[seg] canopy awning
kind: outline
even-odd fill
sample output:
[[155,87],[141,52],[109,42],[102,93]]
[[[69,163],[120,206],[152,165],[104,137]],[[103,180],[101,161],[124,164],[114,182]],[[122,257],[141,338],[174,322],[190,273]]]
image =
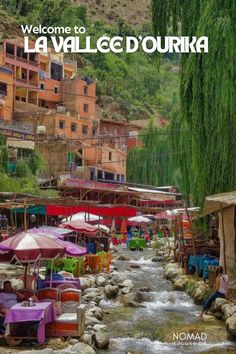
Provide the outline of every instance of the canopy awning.
[[35,146],[35,143],[32,141],[20,140],[9,138],[7,138],[7,146],[9,147],[20,148],[25,149],[34,150]]
[[232,206],[236,205],[236,191],[232,191],[232,192],[217,194],[209,196],[206,197],[204,202],[203,209],[201,215],[205,216],[211,213],[216,212],[222,209]]

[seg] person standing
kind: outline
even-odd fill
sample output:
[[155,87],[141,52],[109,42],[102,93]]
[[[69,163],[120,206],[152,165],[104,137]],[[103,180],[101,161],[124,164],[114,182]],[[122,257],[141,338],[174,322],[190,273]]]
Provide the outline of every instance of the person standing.
[[199,316],[200,317],[204,316],[202,315],[207,313],[211,305],[215,300],[217,298],[225,298],[226,294],[227,296],[229,283],[228,275],[224,273],[223,268],[224,267],[220,266],[216,268],[216,279],[215,284],[213,288],[213,293],[205,300],[203,304],[203,308]]

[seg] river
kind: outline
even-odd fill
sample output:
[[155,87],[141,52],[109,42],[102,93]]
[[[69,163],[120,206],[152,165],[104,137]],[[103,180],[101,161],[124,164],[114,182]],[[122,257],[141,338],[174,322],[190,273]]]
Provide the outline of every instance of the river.
[[[146,287],[151,291],[143,293],[145,297],[144,307],[128,307],[116,301],[103,301],[99,304],[105,312],[103,322],[106,324],[111,337],[109,349],[105,351],[100,350],[96,353],[103,354],[123,354],[128,353],[149,354],[166,353],[170,354],[205,353],[236,353],[236,343],[229,339],[223,321],[214,321],[214,323],[206,323],[202,320],[196,317],[196,313],[200,311],[201,307],[194,304],[193,300],[185,292],[174,291],[171,283],[163,277],[163,268],[161,262],[152,262],[153,250],[149,249],[142,251],[131,251],[120,247],[117,254],[123,254],[130,261],[114,261],[113,264],[119,271],[124,273],[134,282],[135,290]],[[196,337],[186,338],[185,337],[192,334]],[[135,265],[140,268],[131,268],[130,265]]]

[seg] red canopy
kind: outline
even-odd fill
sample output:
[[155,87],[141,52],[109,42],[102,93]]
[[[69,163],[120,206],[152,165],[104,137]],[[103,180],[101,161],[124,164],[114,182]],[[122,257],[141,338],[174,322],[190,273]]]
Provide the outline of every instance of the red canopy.
[[64,223],[60,225],[60,227],[69,229],[73,230],[77,232],[86,233],[95,233],[98,231],[98,227],[95,226],[87,223],[81,220],[76,220],[72,221],[64,222]]
[[46,214],[55,216],[56,215],[70,216],[79,212],[84,212],[93,214],[105,217],[112,217],[110,218],[117,217],[131,217],[136,215],[136,210],[133,208],[125,206],[117,206],[113,205],[107,206],[96,206],[92,205],[88,206],[80,206],[66,207],[53,205],[49,205],[47,206],[46,207]]

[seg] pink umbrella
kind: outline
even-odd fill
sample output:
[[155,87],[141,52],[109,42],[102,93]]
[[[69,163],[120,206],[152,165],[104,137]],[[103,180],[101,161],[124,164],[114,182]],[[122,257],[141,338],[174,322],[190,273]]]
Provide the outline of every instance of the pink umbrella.
[[5,240],[0,243],[0,250],[6,250],[6,248],[10,249],[8,255],[4,254],[3,259],[0,253],[0,261],[10,261],[13,257],[23,263],[36,261],[39,258],[52,259],[58,256],[62,257],[65,253],[65,245],[63,245],[55,238],[50,238],[42,232],[37,232],[37,233],[33,230],[28,230],[30,231],[20,233]]
[[69,229],[73,230],[77,232],[84,233],[95,233],[98,231],[98,227],[91,225],[81,220],[73,220],[75,221],[70,221],[62,223],[60,226],[60,227]]
[[56,232],[45,229],[46,230],[32,229],[33,232],[37,234],[45,234],[48,238],[52,238],[57,239],[58,243],[65,247],[65,251],[66,255],[70,256],[77,257],[81,256],[87,253],[87,249],[86,247],[82,247],[78,245],[68,241],[61,240],[60,235],[57,233]]

